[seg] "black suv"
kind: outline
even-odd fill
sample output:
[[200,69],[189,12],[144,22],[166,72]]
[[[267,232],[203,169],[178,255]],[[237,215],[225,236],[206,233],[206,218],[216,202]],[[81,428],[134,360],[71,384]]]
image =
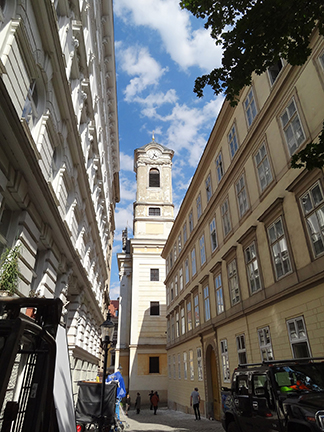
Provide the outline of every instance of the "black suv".
[[223,426],[227,432],[272,432],[276,431],[285,432],[299,432],[324,431],[324,359],[299,359],[265,362],[258,364],[251,364],[241,365],[233,372],[231,388],[222,388]]

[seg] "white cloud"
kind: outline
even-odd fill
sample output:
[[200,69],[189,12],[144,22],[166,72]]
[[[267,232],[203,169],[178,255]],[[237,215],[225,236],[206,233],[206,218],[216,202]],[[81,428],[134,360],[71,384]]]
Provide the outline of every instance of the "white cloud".
[[114,6],[115,14],[130,25],[145,26],[159,32],[161,38],[165,49],[171,57],[181,68],[186,69],[192,66],[197,66],[204,70],[209,71],[215,67],[219,66],[222,53],[221,47],[215,45],[214,41],[211,37],[209,31],[203,28],[193,32],[190,22],[190,13],[185,10],[181,10],[178,0],[138,0],[134,1],[124,0],[115,0]]
[[115,300],[119,297],[120,293],[120,285],[118,281],[117,281],[110,283],[109,291],[109,295],[111,300]]
[[117,53],[121,69],[129,75],[134,77],[127,86],[124,91],[126,101],[132,101],[135,96],[139,94],[149,86],[157,85],[161,77],[167,70],[167,68],[162,68],[160,64],[152,57],[146,47],[133,46],[123,50],[120,44]]
[[124,201],[130,201],[134,202],[136,197],[136,180],[132,180],[129,178],[125,176],[120,176],[120,190],[121,200]]
[[134,164],[133,157],[134,156],[130,156],[122,152],[120,152],[120,169],[123,171],[129,171],[133,172],[133,166],[134,168],[133,162]]
[[[129,234],[129,236],[132,230],[133,220],[133,203],[132,203],[125,207],[121,207],[119,204],[116,209],[115,216],[116,230],[121,232],[126,227],[128,228]],[[116,240],[118,240],[118,236],[116,234]]]

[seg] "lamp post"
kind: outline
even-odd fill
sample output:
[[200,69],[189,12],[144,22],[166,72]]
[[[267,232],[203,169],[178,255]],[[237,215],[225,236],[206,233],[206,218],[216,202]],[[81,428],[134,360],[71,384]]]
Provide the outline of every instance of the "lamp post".
[[100,420],[99,431],[102,432],[104,425],[104,414],[105,392],[105,383],[106,377],[107,361],[109,346],[112,340],[114,331],[114,324],[111,320],[110,312],[108,309],[107,318],[101,325],[101,333],[102,347],[104,351],[104,357],[103,372],[101,392],[100,411]]

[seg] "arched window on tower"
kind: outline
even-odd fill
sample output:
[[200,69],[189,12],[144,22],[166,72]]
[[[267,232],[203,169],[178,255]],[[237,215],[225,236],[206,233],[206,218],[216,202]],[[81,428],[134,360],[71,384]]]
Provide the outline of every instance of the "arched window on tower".
[[149,174],[149,187],[160,187],[160,173],[158,169],[156,168],[151,168]]

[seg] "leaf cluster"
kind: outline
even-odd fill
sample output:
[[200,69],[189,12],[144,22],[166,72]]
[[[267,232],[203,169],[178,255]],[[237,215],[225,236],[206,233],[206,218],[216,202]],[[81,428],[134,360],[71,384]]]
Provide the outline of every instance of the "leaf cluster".
[[193,13],[196,17],[205,19],[205,28],[211,29],[211,35],[223,48],[222,66],[196,79],[194,90],[199,97],[203,97],[203,91],[206,85],[211,86],[216,94],[224,93],[226,97],[234,106],[237,102],[240,90],[251,83],[251,78],[253,71],[261,75],[268,67],[282,58],[292,65],[300,65],[304,63],[310,54],[309,41],[314,28],[318,28],[320,34],[324,35],[324,5],[323,0],[218,0],[182,0],[179,5]]
[[324,165],[324,122],[323,124],[323,128],[319,136],[319,140],[316,144],[313,141],[306,145],[304,149],[293,155],[291,161],[291,168],[306,168],[307,170],[311,170],[315,168],[319,168],[321,169]]
[[12,248],[6,248],[2,254],[0,260],[0,290],[8,291],[11,294],[15,293],[17,289],[18,285],[19,273],[19,268],[20,244]]

